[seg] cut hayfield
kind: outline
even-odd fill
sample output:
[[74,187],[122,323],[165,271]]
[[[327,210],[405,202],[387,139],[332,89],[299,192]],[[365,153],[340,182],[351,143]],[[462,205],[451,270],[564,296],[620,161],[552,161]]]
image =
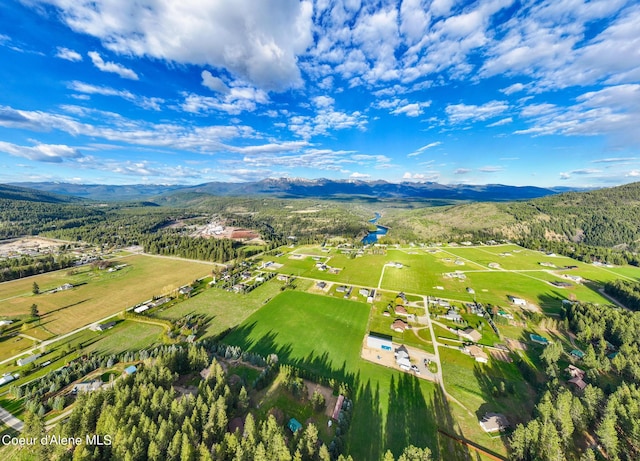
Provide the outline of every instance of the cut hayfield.
[[[37,304],[40,315],[38,330],[42,329],[51,336],[63,334],[122,311],[127,308],[178,287],[208,274],[213,266],[209,263],[143,255],[134,255],[118,259],[118,263],[127,264],[125,268],[111,273],[84,267],[73,274],[68,270],[52,272],[33,277],[0,284],[0,316],[12,317],[28,315],[32,304]],[[38,283],[42,290],[49,290],[67,283],[73,284],[73,288],[55,293],[32,294],[31,289],[34,281]]]

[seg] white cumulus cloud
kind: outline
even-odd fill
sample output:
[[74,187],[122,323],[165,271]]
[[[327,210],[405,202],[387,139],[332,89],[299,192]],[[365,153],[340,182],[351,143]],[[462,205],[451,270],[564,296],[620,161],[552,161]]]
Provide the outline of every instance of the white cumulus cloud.
[[114,73],[118,75],[123,78],[134,80],[138,80],[139,78],[137,74],[134,71],[114,62],[105,62],[100,55],[100,54],[94,51],[92,51],[87,53],[91,59],[95,67],[104,72]]
[[70,61],[77,62],[82,61],[83,59],[81,54],[73,50],[63,47],[58,47],[57,50],[56,57]]
[[164,0],[142,1],[109,0],[81,1],[57,0],[34,0],[34,2],[53,5],[58,8],[60,17],[74,31],[97,37],[107,49],[120,55],[157,58],[170,62],[225,68],[237,77],[265,89],[283,89],[303,86],[296,58],[309,47],[312,41],[312,20],[313,8],[311,1],[265,0],[235,0],[231,2],[223,0]]

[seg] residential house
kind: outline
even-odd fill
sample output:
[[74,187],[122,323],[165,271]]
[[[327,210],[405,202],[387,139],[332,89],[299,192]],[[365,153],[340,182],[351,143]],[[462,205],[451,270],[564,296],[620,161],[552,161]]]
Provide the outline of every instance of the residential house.
[[578,389],[583,390],[587,385],[587,383],[580,377],[575,377],[568,380],[568,383],[574,384]]
[[458,330],[458,333],[459,337],[466,339],[473,342],[478,342],[482,337],[481,333],[480,333],[474,329],[470,328],[468,328],[464,330]]
[[569,354],[578,359],[582,359],[584,357],[584,353],[582,351],[575,349],[573,349]]
[[397,332],[403,332],[410,327],[407,322],[401,319],[397,319],[392,323],[391,328],[392,329]]
[[487,412],[483,417],[481,421],[480,419],[480,424],[484,431],[489,432],[487,433],[502,431],[506,429],[510,426],[508,419],[502,414]]
[[479,347],[475,345],[470,345],[472,346],[466,346],[465,348],[465,352],[466,352],[471,356],[478,362],[483,363],[487,363],[488,361],[488,355]]
[[81,393],[92,392],[101,388],[103,384],[101,380],[93,380],[91,381],[87,381],[76,384],[73,388],[72,393],[76,394]]
[[298,431],[302,429],[302,425],[297,419],[293,418],[291,418],[288,423],[287,426],[294,434]]
[[93,331],[102,332],[114,327],[117,323],[115,321],[111,321],[103,324],[96,324],[92,325],[89,329]]
[[456,322],[460,322],[462,321],[462,317],[461,316],[456,310],[452,308],[451,310],[450,308],[446,315],[443,316],[443,318]]

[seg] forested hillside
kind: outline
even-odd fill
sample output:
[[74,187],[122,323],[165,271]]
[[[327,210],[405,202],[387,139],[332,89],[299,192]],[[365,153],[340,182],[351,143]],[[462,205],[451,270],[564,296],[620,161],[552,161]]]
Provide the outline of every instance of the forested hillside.
[[637,250],[640,242],[640,182],[612,188],[580,193],[572,192],[533,200],[526,202],[514,202],[498,206],[514,217],[516,221],[525,224],[528,238],[539,239],[564,240],[593,246],[616,247],[623,249]]

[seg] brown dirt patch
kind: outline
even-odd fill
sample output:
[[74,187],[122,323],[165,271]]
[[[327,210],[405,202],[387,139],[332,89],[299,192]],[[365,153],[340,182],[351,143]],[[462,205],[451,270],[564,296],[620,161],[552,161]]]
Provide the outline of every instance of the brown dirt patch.
[[527,345],[524,343],[520,341],[511,339],[506,339],[506,342],[510,350],[527,350]]
[[513,362],[513,360],[509,355],[507,352],[501,350],[489,349],[488,349],[492,357],[496,359],[504,362],[511,363]]
[[317,391],[323,395],[326,403],[326,407],[324,412],[327,416],[331,417],[338,397],[333,395],[333,391],[332,389],[310,381],[308,380],[303,380],[306,386],[308,391],[308,397],[310,401],[315,391]]

